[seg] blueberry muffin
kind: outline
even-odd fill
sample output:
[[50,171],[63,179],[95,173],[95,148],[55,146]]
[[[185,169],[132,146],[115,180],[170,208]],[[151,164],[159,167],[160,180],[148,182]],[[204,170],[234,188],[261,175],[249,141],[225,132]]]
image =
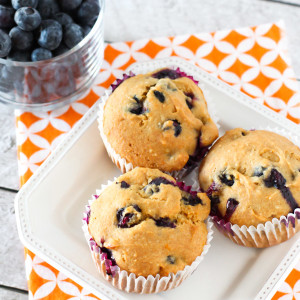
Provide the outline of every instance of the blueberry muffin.
[[156,168],[168,172],[177,171],[187,167],[195,166],[195,162],[206,148],[213,143],[218,136],[218,129],[208,113],[206,101],[201,90],[193,79],[178,70],[162,69],[146,74],[141,74],[128,78],[116,87],[106,102],[103,114],[103,132],[113,150],[134,167],[138,166],[143,167]]
[[[167,276],[171,273],[176,273],[192,263],[202,252],[207,240],[207,228],[204,221],[208,216],[210,209],[210,201],[205,193],[187,192],[170,176],[156,169],[137,168],[121,176],[112,184],[102,191],[98,198],[92,203],[88,223],[88,231],[100,248],[102,253],[106,253],[106,257],[110,259],[112,267],[116,265],[121,269],[139,276],[158,275]],[[110,275],[110,267],[106,273]]]
[[216,142],[200,165],[199,181],[201,188],[206,191],[212,202],[211,214],[216,217],[232,224],[248,226],[262,224],[293,212],[300,204],[300,149],[286,138],[273,132],[261,130],[249,131],[239,128],[229,131]]

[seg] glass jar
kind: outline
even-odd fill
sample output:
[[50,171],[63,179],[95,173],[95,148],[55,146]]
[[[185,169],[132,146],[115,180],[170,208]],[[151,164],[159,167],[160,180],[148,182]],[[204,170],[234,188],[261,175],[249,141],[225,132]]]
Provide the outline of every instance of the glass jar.
[[33,62],[21,62],[8,60],[0,58],[0,102],[13,106],[15,108],[27,110],[31,111],[36,110],[50,110],[71,102],[78,99],[89,90],[101,67],[103,61],[104,45],[104,12],[105,0],[99,0],[100,8],[100,13],[94,26],[85,38],[76,46],[63,54],[48,60]]

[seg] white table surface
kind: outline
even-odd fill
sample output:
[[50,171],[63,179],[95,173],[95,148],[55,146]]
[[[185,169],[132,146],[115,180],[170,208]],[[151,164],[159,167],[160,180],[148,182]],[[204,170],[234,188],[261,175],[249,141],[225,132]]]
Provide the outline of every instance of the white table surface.
[[[286,24],[292,62],[297,78],[300,79],[300,33],[299,29],[300,21],[300,0],[215,0],[153,0],[149,1],[141,0],[107,0],[105,16],[105,41],[110,42],[122,41],[163,36],[172,36],[181,34],[203,32],[240,27],[284,20]],[[24,265],[24,256],[23,247],[18,239],[13,204],[14,197],[19,188],[19,182],[17,170],[17,161],[14,117],[12,110],[0,104],[0,240],[0,299],[6,300],[19,299],[27,299],[27,286]]]

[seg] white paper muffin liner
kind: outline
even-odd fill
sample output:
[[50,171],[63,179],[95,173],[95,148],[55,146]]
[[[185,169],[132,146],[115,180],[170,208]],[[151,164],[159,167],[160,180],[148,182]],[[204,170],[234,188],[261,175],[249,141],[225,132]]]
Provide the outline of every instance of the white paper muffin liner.
[[[232,224],[221,219],[213,215],[211,218],[215,225],[223,234],[236,243],[243,246],[250,247],[263,248],[279,244],[293,237],[300,229],[300,208],[298,208],[292,213],[290,213],[286,216],[281,216],[279,219],[275,218],[263,224],[259,224],[256,226],[239,226],[236,224]],[[274,132],[287,138],[300,148],[300,137],[291,134],[286,130],[275,127],[261,127],[257,130],[266,130]],[[194,189],[200,186],[196,182],[192,185]],[[198,175],[197,177],[195,181],[198,181]]]
[[[129,162],[119,154],[115,151],[108,141],[103,129],[103,122],[104,110],[106,102],[110,95],[112,94],[113,90],[112,86],[114,87],[124,80],[122,79],[117,79],[105,92],[105,94],[101,97],[101,101],[99,105],[98,122],[98,127],[105,147],[109,156],[115,165],[124,173],[128,172],[134,168],[133,164]],[[203,83],[198,83],[198,85],[202,91],[207,104],[209,114],[211,118],[214,121],[219,131],[220,127],[219,123],[219,118],[217,115],[215,105],[211,100],[210,94]],[[207,152],[205,152],[199,161],[193,168],[189,168],[185,167],[180,170],[171,172],[165,172],[163,169],[162,171],[170,175],[176,179],[180,179],[190,173],[193,169],[197,167]],[[135,75],[131,72],[128,73],[124,73],[123,77],[126,79]],[[187,76],[194,81],[195,81],[192,76]],[[177,68],[175,65],[173,68]],[[171,69],[172,67],[167,66]],[[212,146],[206,147],[208,148]]]
[[[129,273],[125,270],[121,270],[117,265],[111,267],[111,260],[101,251],[100,247],[89,233],[88,226],[90,211],[90,207],[106,187],[107,187],[114,182],[108,180],[108,184],[102,185],[100,190],[96,190],[96,193],[89,202],[84,213],[83,224],[82,228],[87,242],[89,246],[93,260],[98,270],[104,277],[108,281],[115,287],[126,292],[132,292],[142,294],[156,293],[172,289],[178,286],[194,272],[204,258],[210,248],[213,237],[213,232],[212,228],[213,224],[208,218],[206,222],[208,232],[206,243],[200,256],[197,257],[192,264],[187,266],[181,271],[179,271],[175,274],[171,273],[167,276],[162,277],[159,275],[154,276],[150,275],[148,277],[138,276],[138,277],[133,273]],[[187,191],[191,190],[191,186],[186,186],[182,183],[178,183],[178,187],[183,188]],[[106,269],[109,268],[113,276],[107,274]]]

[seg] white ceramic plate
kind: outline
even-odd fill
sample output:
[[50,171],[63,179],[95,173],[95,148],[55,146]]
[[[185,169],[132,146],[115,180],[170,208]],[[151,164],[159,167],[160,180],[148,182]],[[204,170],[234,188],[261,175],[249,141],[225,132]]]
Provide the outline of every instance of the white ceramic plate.
[[[96,118],[98,107],[96,103],[74,127],[62,143],[22,188],[17,196],[15,204],[19,233],[21,239],[25,246],[55,267],[102,299],[145,299],[149,300],[162,299],[168,300],[197,299],[219,300],[224,299],[253,300],[260,291],[264,287],[257,299],[265,299],[269,297],[282,275],[288,271],[294,258],[299,254],[300,241],[283,261],[289,250],[297,241],[298,236],[278,246],[263,250],[240,247],[236,245],[215,230],[212,246],[204,260],[194,274],[179,287],[171,291],[155,295],[143,295],[127,294],[114,288],[98,274],[90,256],[89,250],[81,229],[82,214],[87,201],[97,188],[120,173],[108,158],[98,131]],[[221,134],[226,130],[236,127],[243,127],[247,129],[258,127],[274,126],[288,130],[295,135],[299,134],[299,127],[285,118],[258,104],[253,100],[191,64],[177,58],[152,61],[133,65],[129,68],[135,73],[144,72],[166,66],[178,66],[187,73],[192,75],[203,84],[210,94],[220,118]],[[264,285],[275,269],[281,263],[279,269],[274,273],[265,287]]]

